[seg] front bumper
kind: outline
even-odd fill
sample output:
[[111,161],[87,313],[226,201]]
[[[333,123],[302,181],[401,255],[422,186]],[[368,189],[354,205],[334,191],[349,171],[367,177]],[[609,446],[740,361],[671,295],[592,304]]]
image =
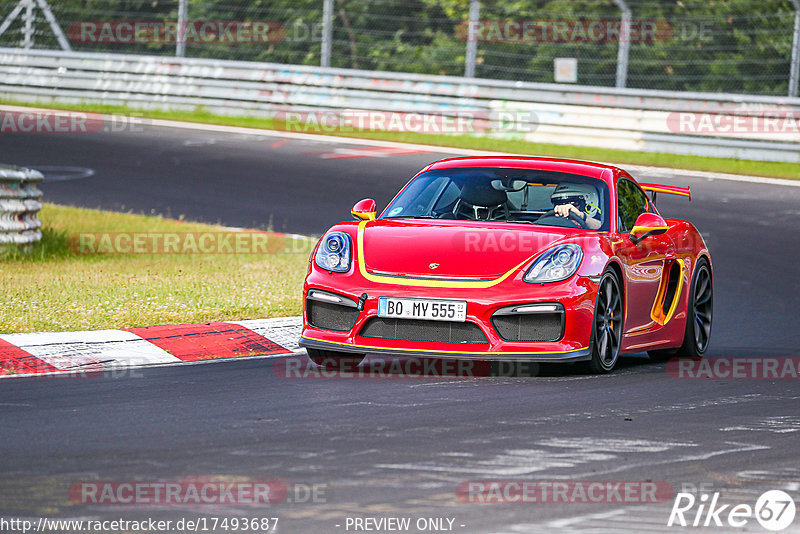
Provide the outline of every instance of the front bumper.
[[452,352],[442,352],[434,350],[416,350],[404,348],[394,348],[331,342],[301,337],[299,343],[301,347],[352,353],[384,355],[399,357],[451,358],[464,359],[489,360],[500,360],[514,362],[572,362],[589,360],[591,356],[590,347],[567,352],[541,353],[495,353],[489,352],[485,353],[456,351]]
[[[574,276],[566,281],[549,284],[530,284],[517,280],[509,280],[492,288],[480,289],[435,288],[377,284],[361,279],[358,284],[346,284],[334,283],[344,280],[356,282],[349,277],[341,277],[312,271],[306,281],[304,295],[303,329],[299,343],[303,347],[352,353],[426,357],[463,358],[534,362],[565,362],[587,360],[591,358],[590,340],[597,284],[586,277]],[[378,316],[378,298],[383,296],[467,300],[467,321],[477,326],[486,338],[484,343],[456,343],[376,338],[362,336],[362,331],[370,320]],[[502,338],[492,322],[492,316],[500,310],[511,306],[560,303],[564,309],[563,334],[556,341],[509,341]],[[323,291],[344,297],[352,303],[360,303],[361,310],[350,309],[357,316],[351,328],[340,331],[318,328],[309,323],[307,295],[312,290]]]

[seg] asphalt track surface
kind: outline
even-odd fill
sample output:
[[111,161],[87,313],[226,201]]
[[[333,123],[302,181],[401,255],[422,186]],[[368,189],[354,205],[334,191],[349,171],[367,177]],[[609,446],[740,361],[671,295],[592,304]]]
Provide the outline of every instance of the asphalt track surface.
[[[800,416],[799,380],[676,379],[642,354],[623,358],[617,371],[607,376],[586,376],[567,366],[525,376],[472,379],[381,379],[325,380],[280,378],[281,358],[138,370],[94,379],[17,379],[0,381],[0,517],[125,518],[280,517],[279,533],[346,533],[347,517],[428,517],[453,518],[452,532],[675,532],[700,530],[666,526],[673,502],[584,504],[556,503],[473,504],[456,498],[457,485],[472,480],[609,481],[666,481],[676,490],[703,487],[707,493],[719,492],[721,504],[753,504],[766,489],[784,489],[800,504],[800,468],[797,457]],[[236,226],[271,227],[282,231],[319,234],[330,224],[346,218],[355,200],[374,197],[382,207],[418,168],[447,154],[438,152],[336,160],[328,156],[350,150],[348,144],[149,127],[140,133],[0,136],[0,161],[50,169],[43,187],[47,201],[85,206],[151,212]],[[643,175],[637,178],[693,187],[693,201],[661,197],[661,213],[692,220],[704,234],[712,251],[715,271],[715,314],[710,357],[751,358],[798,356],[800,333],[798,313],[800,242],[794,229],[800,216],[800,188],[692,178]],[[191,505],[164,507],[75,504],[67,494],[77,481],[174,481],[207,476],[226,481],[253,479],[325,487],[324,502],[287,502],[269,507]],[[754,518],[743,528],[708,528],[714,532],[765,532]],[[66,180],[65,166],[92,169],[92,176]],[[799,516],[785,532],[800,532]]]

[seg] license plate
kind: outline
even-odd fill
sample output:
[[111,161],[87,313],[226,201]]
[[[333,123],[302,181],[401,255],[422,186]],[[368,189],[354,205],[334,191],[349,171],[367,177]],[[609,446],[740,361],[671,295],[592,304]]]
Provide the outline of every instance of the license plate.
[[428,299],[383,297],[379,297],[378,317],[413,319],[465,322],[467,301]]

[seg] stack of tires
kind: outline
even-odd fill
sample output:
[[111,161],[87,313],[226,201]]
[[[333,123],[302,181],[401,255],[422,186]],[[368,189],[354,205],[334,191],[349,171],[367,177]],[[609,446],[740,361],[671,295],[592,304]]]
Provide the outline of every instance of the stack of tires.
[[0,164],[0,245],[7,245],[12,244],[25,245],[37,242],[41,239],[41,222],[38,218],[38,213],[42,206],[41,199],[42,193],[37,186],[43,180],[43,175],[35,170]]

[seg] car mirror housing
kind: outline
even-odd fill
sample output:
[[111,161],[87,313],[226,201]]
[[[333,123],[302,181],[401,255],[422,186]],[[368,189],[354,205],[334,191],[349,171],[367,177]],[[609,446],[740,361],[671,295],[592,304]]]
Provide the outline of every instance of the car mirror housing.
[[642,213],[636,220],[632,229],[629,235],[630,240],[635,244],[637,244],[649,236],[666,233],[669,228],[667,223],[660,215],[653,213]]
[[355,204],[351,210],[351,214],[356,218],[362,220],[375,220],[377,211],[376,206],[376,202],[372,199],[363,199]]

